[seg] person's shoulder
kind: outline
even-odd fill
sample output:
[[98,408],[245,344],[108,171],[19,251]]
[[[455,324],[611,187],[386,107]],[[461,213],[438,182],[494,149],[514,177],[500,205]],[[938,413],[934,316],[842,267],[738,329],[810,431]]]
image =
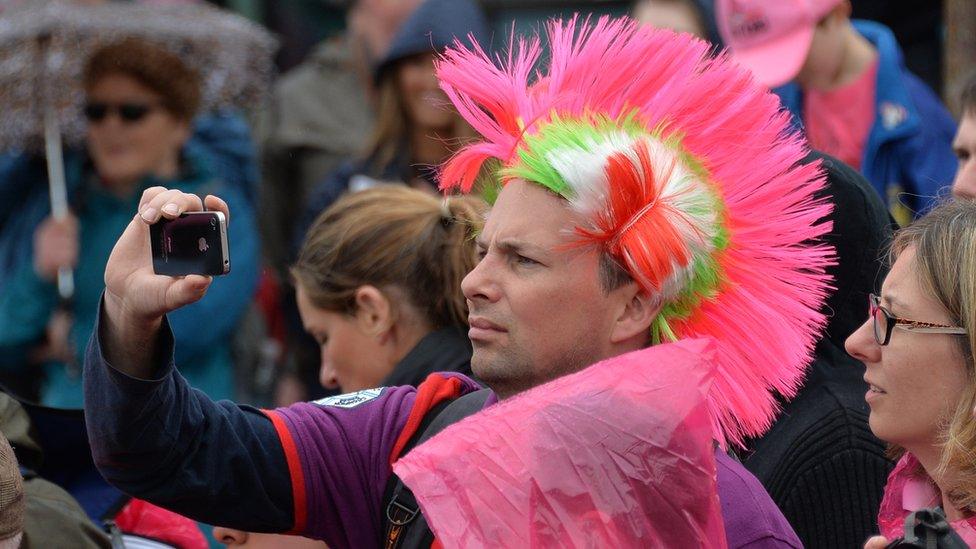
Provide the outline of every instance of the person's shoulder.
[[427,422],[432,411],[441,408],[443,404],[480,389],[479,385],[465,376],[454,373],[434,373],[418,387],[404,386],[371,388],[308,402],[293,404],[287,407],[262,411],[271,421],[290,462],[302,462],[313,469],[337,469],[340,476],[347,475],[349,470],[364,467],[374,472],[379,486],[385,484],[392,463],[414,436]]
[[193,132],[189,142],[200,146],[209,150],[212,154],[226,156],[233,158],[248,158],[254,155],[250,125],[242,112],[232,109],[221,109],[200,113],[193,121]]
[[0,154],[0,172],[5,178],[14,175],[18,175],[32,171],[38,171],[37,160],[36,155],[7,151]]
[[250,136],[250,125],[244,112],[234,108],[218,108],[201,112],[193,119],[193,129],[196,134],[215,134],[218,138],[225,137],[229,134],[235,136]]
[[283,107],[287,107],[297,100],[303,100],[311,95],[323,80],[320,65],[309,60],[305,60],[280,76],[274,85],[272,91],[274,101]]
[[[367,407],[387,405],[392,401],[427,399],[442,401],[446,399],[453,399],[482,388],[478,383],[465,375],[457,372],[436,372],[431,374],[421,383],[415,387],[410,385],[371,388],[334,396],[331,396],[302,404],[322,408],[333,408],[351,409],[366,405]],[[417,403],[413,402],[411,407]]]
[[354,178],[366,174],[370,171],[368,162],[360,158],[350,158],[340,163],[333,171],[329,173],[314,186],[307,202],[309,211],[317,214],[324,210],[350,189]]
[[236,201],[241,200],[247,207],[251,208],[251,203],[248,197],[248,191],[239,179],[235,179],[228,171],[228,158],[222,157],[213,149],[195,140],[191,140],[185,144],[181,152],[182,156],[182,164],[180,173],[175,180],[159,182],[162,185],[201,195],[212,194],[219,196],[233,206],[237,206]]
[[[867,26],[862,25],[858,30],[864,34],[867,27],[876,30],[871,34],[878,56],[878,67],[877,90],[879,114],[885,127],[896,128],[902,122],[912,118],[912,110],[922,124],[918,125],[921,130],[930,129],[936,124],[942,127],[951,126],[954,133],[955,124],[950,113],[936,93],[904,64],[903,56],[889,29],[863,21]],[[899,104],[908,101],[907,105]]]
[[764,507],[767,503],[772,504],[765,490],[756,477],[752,474],[740,463],[718,448],[715,453],[716,459],[716,469],[718,481],[718,488],[721,499],[732,498],[745,503],[753,507]]
[[319,189],[325,192],[345,192],[349,186],[349,180],[353,177],[360,174],[364,174],[370,171],[368,162],[364,159],[359,157],[352,157],[340,162],[337,167],[324,178],[319,185]]
[[720,449],[716,449],[717,486],[725,527],[728,547],[802,547],[794,531],[757,478],[753,475],[740,463],[733,459]]
[[921,126],[932,129],[937,124],[939,129],[951,128],[951,132],[954,136],[956,124],[948,110],[936,93],[924,82],[917,76],[906,68],[902,73],[903,82],[911,100],[918,111],[922,119],[927,122]]
[[24,529],[24,546],[49,547],[82,547],[107,548],[111,546],[108,536],[102,533],[88,517],[75,499],[67,492],[55,484],[39,477],[25,479],[24,486],[26,505]]
[[326,397],[315,400],[299,402],[271,411],[265,411],[266,415],[278,414],[292,421],[315,420],[322,417],[337,418],[347,417],[352,418],[370,418],[377,415],[400,415],[401,405],[414,396],[416,389],[409,386],[392,386],[365,389]]
[[405,421],[411,416],[422,416],[439,403],[453,399],[481,388],[477,383],[466,376],[453,372],[438,372],[431,375],[417,387],[407,385],[371,388],[323,398],[313,401],[298,403],[266,413],[272,416],[279,414],[291,421],[318,421],[324,417],[330,422],[339,421],[362,425],[374,422],[384,427]]

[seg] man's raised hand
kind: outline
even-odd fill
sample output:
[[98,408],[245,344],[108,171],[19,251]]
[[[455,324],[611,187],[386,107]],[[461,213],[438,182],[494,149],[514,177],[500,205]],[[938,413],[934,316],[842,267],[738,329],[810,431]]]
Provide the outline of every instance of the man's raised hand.
[[140,201],[139,210],[115,245],[105,269],[106,305],[123,314],[127,320],[137,322],[151,322],[174,310],[199,300],[204,296],[211,281],[210,277],[195,275],[173,277],[155,274],[153,270],[148,228],[162,218],[173,219],[185,212],[203,211],[205,204],[207,209],[222,211],[229,220],[229,212],[226,203],[217,197],[209,196],[203,201],[196,195],[158,187],[145,190]]
[[174,219],[184,212],[215,210],[223,212],[229,224],[230,214],[227,204],[216,196],[207,196],[203,201],[196,195],[154,186],[144,192],[137,212],[115,245],[105,268],[104,318],[101,330],[106,358],[113,366],[135,377],[147,377],[151,375],[155,341],[164,315],[186,305],[196,302],[204,296],[211,282],[211,277],[196,275],[173,277],[154,274],[148,227],[163,218]]

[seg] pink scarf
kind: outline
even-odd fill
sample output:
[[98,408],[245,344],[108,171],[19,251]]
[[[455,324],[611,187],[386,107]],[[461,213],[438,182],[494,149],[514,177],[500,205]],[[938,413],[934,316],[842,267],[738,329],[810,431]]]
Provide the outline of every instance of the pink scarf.
[[[927,474],[913,455],[906,453],[898,462],[889,476],[879,511],[878,520],[881,534],[890,540],[904,536],[904,522],[909,514],[920,509],[941,506],[941,495],[938,488]],[[976,546],[976,517],[972,517],[951,522],[951,526],[970,547]]]

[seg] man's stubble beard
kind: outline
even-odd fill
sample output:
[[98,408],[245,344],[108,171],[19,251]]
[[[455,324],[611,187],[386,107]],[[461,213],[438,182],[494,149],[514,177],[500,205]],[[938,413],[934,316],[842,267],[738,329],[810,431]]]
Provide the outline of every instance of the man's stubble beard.
[[474,375],[497,394],[500,399],[504,399],[555,379],[581,370],[599,361],[598,352],[581,339],[575,339],[573,346],[552,358],[546,359],[540,365],[520,346],[512,345],[501,348],[493,348],[486,346],[480,349],[475,344],[471,363],[472,371]]

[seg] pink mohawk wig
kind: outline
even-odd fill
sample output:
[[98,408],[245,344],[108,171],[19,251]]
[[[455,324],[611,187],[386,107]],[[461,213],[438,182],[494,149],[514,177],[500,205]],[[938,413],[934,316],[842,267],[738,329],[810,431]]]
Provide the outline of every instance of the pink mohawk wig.
[[601,18],[595,23],[574,18],[567,22],[551,21],[547,27],[551,56],[547,72],[533,72],[542,52],[539,37],[512,43],[507,58],[494,60],[483,51],[456,45],[436,65],[441,85],[460,113],[485,139],[462,149],[441,167],[441,188],[470,192],[487,167],[495,187],[516,178],[544,186],[565,198],[587,221],[576,229],[581,244],[597,246],[617,261],[643,289],[661,298],[662,311],[652,325],[654,342],[712,336],[718,343],[716,375],[708,400],[715,438],[738,445],[766,431],[777,411],[776,395],[795,396],[825,319],[819,311],[829,289],[826,268],[834,260],[831,247],[810,243],[829,231],[829,206],[813,195],[825,185],[819,165],[800,164],[807,151],[804,140],[789,130],[788,114],[780,110],[778,100],[724,55],[711,57],[708,44],[687,35],[643,28],[628,19]]

